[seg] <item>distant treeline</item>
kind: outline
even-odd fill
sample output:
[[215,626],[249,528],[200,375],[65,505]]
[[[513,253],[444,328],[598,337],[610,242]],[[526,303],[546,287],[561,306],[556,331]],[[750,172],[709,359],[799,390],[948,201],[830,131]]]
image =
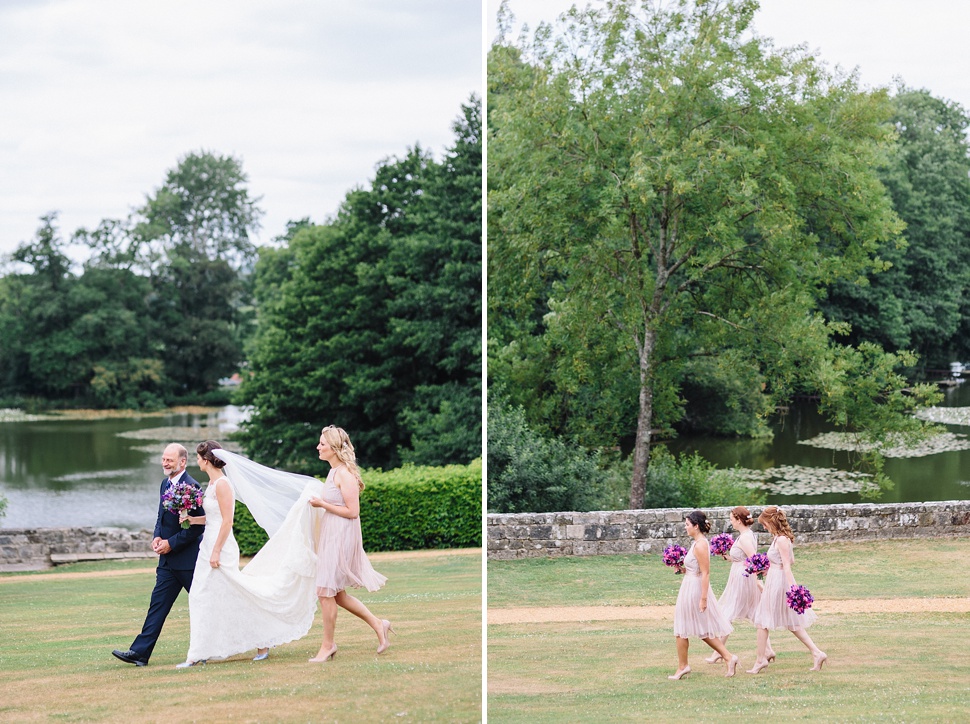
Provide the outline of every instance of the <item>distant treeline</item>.
[[[454,125],[455,141],[439,162],[417,145],[403,157],[381,160],[371,185],[350,190],[336,214],[323,224],[292,220],[275,243],[259,248],[251,240],[263,213],[248,193],[241,160],[205,151],[187,153],[145,203],[124,219],[104,219],[94,230],[78,229],[68,241],[58,232],[56,211],[45,215],[34,238],[21,244],[5,262],[0,282],[0,400],[6,406],[87,406],[121,408],[157,408],[177,402],[226,401],[218,380],[239,372],[244,381],[235,401],[255,405],[255,415],[245,431],[247,445],[265,462],[297,464],[312,458],[319,427],[330,422],[346,428],[360,449],[363,465],[392,467],[404,460],[431,465],[468,462],[481,454],[481,101],[473,96]],[[68,256],[69,244],[85,244],[91,253],[77,271]]]

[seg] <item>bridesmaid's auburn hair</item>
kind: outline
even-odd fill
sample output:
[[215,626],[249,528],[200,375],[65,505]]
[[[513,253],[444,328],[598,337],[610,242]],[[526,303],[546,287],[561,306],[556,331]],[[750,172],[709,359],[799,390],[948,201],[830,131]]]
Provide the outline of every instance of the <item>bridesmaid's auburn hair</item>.
[[769,506],[761,512],[757,520],[768,529],[770,533],[787,537],[789,540],[794,541],[794,535],[791,529],[784,512],[776,506]]
[[754,520],[746,507],[742,506],[737,506],[731,510],[731,514],[743,525],[749,527],[753,524]]

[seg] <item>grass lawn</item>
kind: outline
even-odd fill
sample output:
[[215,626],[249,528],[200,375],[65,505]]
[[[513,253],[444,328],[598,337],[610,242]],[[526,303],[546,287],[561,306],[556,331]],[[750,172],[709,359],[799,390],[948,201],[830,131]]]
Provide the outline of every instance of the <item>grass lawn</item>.
[[[666,680],[677,669],[671,612],[659,620],[583,621],[492,625],[488,627],[488,722],[638,721],[670,722],[721,717],[810,721],[970,721],[970,613],[914,613],[901,610],[900,600],[929,597],[969,599],[970,581],[965,572],[970,552],[970,538],[922,541],[893,541],[797,547],[794,575],[815,594],[820,620],[808,632],[830,658],[820,673],[807,671],[813,663],[806,649],[788,632],[775,632],[771,638],[779,659],[761,674],[724,679],[724,667],[702,662],[711,650],[699,640],[691,640],[690,661],[693,674],[681,682]],[[488,562],[488,609],[522,607],[673,606],[680,582],[657,558],[636,555]],[[752,626],[740,622],[728,643],[746,669],[754,663],[756,639]],[[872,603],[868,613],[824,614],[826,600],[865,599]],[[718,560],[712,562],[712,585],[719,594],[727,577],[728,563]]]
[[377,657],[374,631],[343,610],[338,614],[337,639],[340,650],[332,662],[313,665],[306,660],[317,652],[322,634],[319,615],[308,637],[272,650],[268,661],[253,663],[251,654],[178,672],[173,666],[184,659],[188,644],[188,604],[183,593],[170,615],[148,666],[141,668],[119,662],[110,653],[113,648],[127,649],[143,622],[155,576],[147,561],[64,566],[50,573],[0,576],[0,721],[256,722],[419,721],[471,722],[480,720],[482,671],[481,550],[372,554],[374,567],[390,579],[381,592],[353,592],[377,615],[394,622],[390,651]]

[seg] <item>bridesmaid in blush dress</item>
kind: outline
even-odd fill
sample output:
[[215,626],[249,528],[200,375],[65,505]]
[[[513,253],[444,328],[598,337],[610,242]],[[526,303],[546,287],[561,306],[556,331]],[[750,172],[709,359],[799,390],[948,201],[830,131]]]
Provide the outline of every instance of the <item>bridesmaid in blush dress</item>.
[[[738,536],[725,559],[732,562],[728,580],[722,593],[718,600],[718,604],[726,618],[733,623],[740,621],[754,622],[754,616],[762,596],[762,585],[756,576],[744,576],[745,559],[757,552],[757,541],[751,526],[754,522],[748,509],[743,506],[737,506],[730,512],[730,521]],[[709,658],[705,659],[708,663],[716,663],[721,660],[721,655],[715,651]],[[767,660],[772,661],[776,658],[768,640],[766,647]],[[721,641],[725,646],[728,637],[724,636]]]
[[770,566],[767,573],[761,600],[755,615],[755,623],[758,628],[758,654],[755,666],[746,673],[757,674],[768,666],[767,646],[769,630],[788,630],[808,648],[813,658],[813,671],[820,671],[828,656],[815,645],[806,630],[817,618],[817,614],[810,608],[800,615],[787,605],[786,592],[797,583],[791,570],[794,559],[792,548],[794,537],[784,512],[776,506],[767,506],[758,519],[773,537],[773,541],[768,551]]
[[360,600],[346,593],[346,587],[362,588],[372,591],[380,589],[388,579],[373,569],[362,547],[359,495],[364,486],[356,462],[355,450],[345,430],[331,425],[323,428],[317,447],[320,459],[327,461],[331,465],[322,496],[309,499],[310,505],[327,511],[321,520],[317,546],[317,565],[316,586],[322,614],[324,635],[320,651],[310,662],[323,662],[333,658],[337,650],[334,638],[338,605],[367,623],[376,633],[378,640],[377,655],[389,648],[389,633],[393,630],[390,621],[376,618]]
[[720,639],[733,632],[733,627],[720,610],[709,581],[710,563],[709,544],[704,534],[710,530],[710,524],[702,511],[694,511],[685,517],[685,527],[693,542],[684,560],[684,578],[677,598],[674,615],[674,630],[678,659],[678,670],[669,679],[679,680],[691,672],[688,662],[689,637],[699,637],[728,663],[726,677],[734,676],[738,662],[738,657],[730,653]]

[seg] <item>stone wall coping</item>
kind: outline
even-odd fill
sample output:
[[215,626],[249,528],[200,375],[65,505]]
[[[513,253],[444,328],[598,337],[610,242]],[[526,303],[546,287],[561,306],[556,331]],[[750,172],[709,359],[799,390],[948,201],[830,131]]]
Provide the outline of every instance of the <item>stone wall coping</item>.
[[[685,538],[682,522],[693,507],[609,511],[488,514],[486,518],[486,549],[488,558],[497,560],[546,556],[620,554],[627,553],[660,554],[664,546]],[[798,544],[902,538],[928,538],[970,535],[970,501],[965,500],[901,503],[845,503],[781,506],[788,518]],[[711,534],[729,530],[729,514],[732,507],[703,508],[712,524]],[[749,506],[755,518],[765,506]],[[764,533],[764,527],[757,523],[753,527],[756,533]]]

